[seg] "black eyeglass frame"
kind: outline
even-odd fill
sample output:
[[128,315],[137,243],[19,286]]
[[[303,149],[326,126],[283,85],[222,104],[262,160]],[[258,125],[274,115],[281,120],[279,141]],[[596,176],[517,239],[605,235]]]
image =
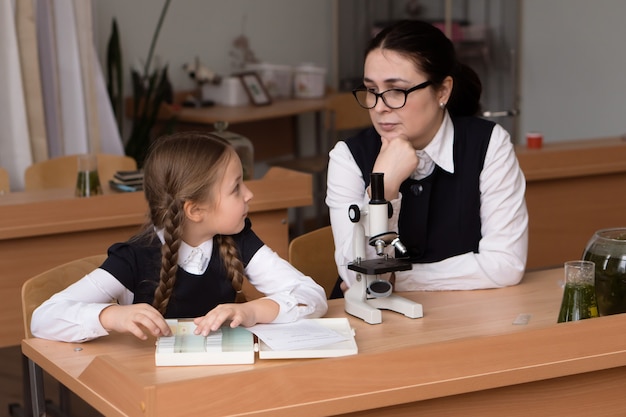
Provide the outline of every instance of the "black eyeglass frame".
[[[365,109],[371,109],[376,107],[379,98],[381,98],[384,104],[388,107],[392,109],[398,109],[403,107],[406,105],[407,97],[410,93],[419,90],[423,89],[433,84],[431,80],[426,81],[406,90],[404,89],[395,88],[389,89],[379,93],[374,92],[364,87],[357,88],[351,91],[353,95],[360,106]],[[384,98],[384,94],[390,91],[395,91],[404,93],[404,101],[402,105],[398,107],[394,107],[389,105]],[[357,92],[366,92],[374,95],[376,98],[373,105],[369,107],[362,104],[359,100],[357,96]]]

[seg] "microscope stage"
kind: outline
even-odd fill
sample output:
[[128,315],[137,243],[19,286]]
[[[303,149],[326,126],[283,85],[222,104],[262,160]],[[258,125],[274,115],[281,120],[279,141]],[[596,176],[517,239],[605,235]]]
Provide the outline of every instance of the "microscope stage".
[[389,272],[409,270],[412,269],[412,265],[409,260],[392,258],[378,258],[374,259],[364,260],[357,263],[356,262],[348,264],[348,269],[368,275],[376,275]]

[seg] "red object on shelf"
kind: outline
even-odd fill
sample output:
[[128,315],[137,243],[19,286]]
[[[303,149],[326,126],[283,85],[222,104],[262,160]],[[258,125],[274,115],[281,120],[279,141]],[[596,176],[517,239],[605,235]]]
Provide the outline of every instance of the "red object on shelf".
[[527,144],[527,148],[530,149],[538,149],[542,148],[543,140],[543,135],[540,133],[536,133],[532,132],[534,133],[527,133],[526,138]]

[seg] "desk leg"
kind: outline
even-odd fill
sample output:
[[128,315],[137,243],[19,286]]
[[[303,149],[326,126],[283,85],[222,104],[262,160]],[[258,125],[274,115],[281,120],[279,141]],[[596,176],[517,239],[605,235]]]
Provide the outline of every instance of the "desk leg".
[[45,400],[42,368],[30,359],[24,356],[24,359],[27,361],[26,366],[28,373],[28,379],[24,378],[25,381],[29,381],[29,389],[25,389],[24,409],[26,413],[28,408],[28,404],[27,400],[30,400],[32,414],[27,414],[29,416],[46,416],[46,404]]
[[[326,208],[325,204],[327,169],[323,169],[322,172],[313,173],[313,194],[317,229],[329,224],[323,218],[326,212]],[[332,146],[331,138],[325,127],[327,124],[329,127],[330,120],[327,120],[328,114],[319,110],[315,114],[316,136],[317,134],[315,155],[326,157],[327,158]],[[330,129],[331,132],[334,130]]]
[[321,155],[330,151],[329,135],[324,126],[330,124],[326,123],[325,115],[322,111],[317,111],[319,112],[315,112],[315,121],[316,147],[315,151],[316,155]]
[[[29,365],[30,361],[25,355],[21,355],[22,357],[22,378],[23,384],[22,399],[22,408],[19,412],[21,417],[33,417],[32,410],[31,390],[30,389],[31,385],[30,380],[30,372]],[[10,414],[12,417],[14,414],[12,411]]]
[[[324,200],[326,192],[326,168],[322,172],[316,171],[312,171],[313,203],[316,229],[325,226],[328,222],[324,220],[326,209]],[[330,121],[326,119],[328,115],[322,111],[316,111],[314,114],[314,142],[313,157],[327,157],[330,150],[330,140],[331,133],[327,132],[326,127]],[[306,207],[295,207],[295,226],[294,237],[299,236],[308,231],[305,226],[305,213]],[[296,150],[295,155],[297,159],[303,157],[300,145],[300,137],[296,131]],[[301,131],[302,129],[299,125],[295,126]]]

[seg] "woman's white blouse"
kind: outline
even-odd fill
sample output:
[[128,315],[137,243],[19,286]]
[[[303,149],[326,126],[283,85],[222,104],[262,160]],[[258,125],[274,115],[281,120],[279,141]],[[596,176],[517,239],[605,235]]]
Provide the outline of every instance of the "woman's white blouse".
[[[426,290],[464,290],[501,287],[519,284],[524,272],[527,257],[528,235],[528,215],[524,197],[525,193],[525,178],[519,166],[509,134],[500,125],[495,125],[487,151],[483,170],[480,175],[481,210],[480,214],[482,226],[478,253],[468,253],[448,258],[439,262],[419,264],[413,264],[410,271],[395,272],[395,289],[399,291]],[[347,265],[354,260],[353,226],[348,215],[348,207],[354,203],[365,209],[369,201],[361,172],[345,142],[339,141],[330,153],[328,172],[326,202],[329,209],[335,244],[335,258],[340,275],[349,287],[355,281],[355,272],[348,269]],[[450,173],[454,173],[453,151],[454,127],[447,113],[441,127],[429,145],[416,153],[421,160],[411,178],[421,179],[433,172],[435,164]],[[389,221],[389,231],[396,231],[402,194],[392,202],[394,212]],[[377,256],[373,247],[365,245],[367,260]]]

